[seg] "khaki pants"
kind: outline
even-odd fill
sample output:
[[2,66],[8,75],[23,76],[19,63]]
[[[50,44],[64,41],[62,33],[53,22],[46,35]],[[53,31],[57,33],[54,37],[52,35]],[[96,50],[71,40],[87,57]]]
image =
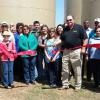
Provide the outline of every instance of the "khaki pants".
[[82,62],[80,53],[81,49],[76,49],[78,50],[67,50],[63,52],[62,63],[62,85],[64,86],[68,86],[69,84],[69,79],[70,67],[72,66],[74,72],[75,78],[75,87],[81,87],[82,80],[81,77],[81,70]]

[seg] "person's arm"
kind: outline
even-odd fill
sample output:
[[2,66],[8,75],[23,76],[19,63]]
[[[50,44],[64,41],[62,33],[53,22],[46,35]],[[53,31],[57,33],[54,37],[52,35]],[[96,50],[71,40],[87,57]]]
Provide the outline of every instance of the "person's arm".
[[11,53],[16,53],[16,50],[15,45],[12,41],[12,46]]
[[55,46],[61,45],[62,43],[62,42],[59,38],[59,42],[58,40],[54,45]]
[[51,58],[48,54],[45,48],[45,54],[48,60],[49,60],[50,62]]
[[[84,54],[86,53],[86,47],[83,46],[81,49],[81,53]],[[88,39],[84,39],[86,40],[83,40],[83,45],[89,44],[88,43]]]
[[0,50],[0,55],[3,53],[1,49]]
[[30,50],[36,50],[38,45],[38,43],[37,38],[33,35],[35,34],[32,34],[34,38],[33,37],[34,43],[34,44],[31,48]]
[[39,47],[44,48],[45,48],[45,44],[42,44],[42,41],[40,36],[38,39]]
[[[80,25],[79,28],[80,36],[82,43],[82,45],[84,45],[88,44],[88,38],[86,33],[83,27]],[[83,46],[81,49],[81,53],[83,54],[86,53],[86,47]]]
[[19,43],[19,48],[23,51],[27,51],[29,49],[24,45],[23,44],[24,38],[23,40],[22,36],[20,36]]
[[45,45],[43,44],[39,44],[39,47],[44,48],[45,48]]
[[52,58],[52,62],[54,62],[59,54],[60,52],[61,51],[57,51],[56,55]]
[[[90,51],[91,53],[91,47],[87,47],[86,53],[89,60],[90,57],[90,53],[91,55]],[[89,39],[88,42],[88,44],[91,44],[92,43],[92,39]]]

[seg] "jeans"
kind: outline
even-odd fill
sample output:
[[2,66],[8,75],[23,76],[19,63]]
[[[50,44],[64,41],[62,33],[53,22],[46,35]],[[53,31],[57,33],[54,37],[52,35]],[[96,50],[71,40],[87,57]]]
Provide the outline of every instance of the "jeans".
[[24,57],[22,58],[23,62],[24,74],[24,79],[26,83],[27,81],[27,83],[35,81],[36,77],[36,72],[35,74],[36,70],[36,57],[34,56],[35,57],[31,56],[33,57]]
[[[39,53],[37,57],[38,62],[37,65],[38,76],[38,80],[41,81],[45,80],[47,83],[49,81],[49,77],[48,72],[47,64],[45,60],[45,54],[43,53]],[[43,63],[43,59],[44,61],[44,66]]]
[[2,61],[2,81],[5,86],[7,86],[13,84],[13,61]]
[[86,68],[87,72],[87,80],[90,81],[91,81],[91,80],[93,73],[93,68],[90,64],[91,60],[90,62],[90,58],[87,62],[87,67],[86,65],[87,70]]
[[24,76],[23,75],[23,69],[22,58],[19,56],[15,59],[14,64],[14,79],[17,81],[23,81]]
[[38,73],[36,65],[35,67],[35,79],[39,78],[38,77]]
[[37,59],[38,61],[37,66],[38,76],[38,80],[42,80],[44,71],[43,66],[43,64],[44,54],[41,54],[41,53],[37,55]]
[[90,66],[93,70],[93,75],[95,87],[96,85],[98,87],[100,84],[100,60],[96,59],[90,59]]
[[52,62],[48,63],[49,74],[50,78],[50,84],[56,84],[58,86],[62,85],[61,84],[61,72],[62,64],[61,66],[62,62],[60,61],[62,61],[60,57],[59,59],[58,59],[54,62]]

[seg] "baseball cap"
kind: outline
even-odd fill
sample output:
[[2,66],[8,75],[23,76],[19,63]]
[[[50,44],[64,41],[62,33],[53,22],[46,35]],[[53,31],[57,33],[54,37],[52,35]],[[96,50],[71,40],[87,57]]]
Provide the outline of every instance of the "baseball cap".
[[8,23],[6,21],[2,21],[4,22],[1,22],[2,27],[8,27]]
[[100,18],[98,18],[94,19],[95,22],[99,22],[100,24]]
[[10,36],[11,35],[9,31],[4,31],[2,35],[4,36],[8,35],[6,36]]

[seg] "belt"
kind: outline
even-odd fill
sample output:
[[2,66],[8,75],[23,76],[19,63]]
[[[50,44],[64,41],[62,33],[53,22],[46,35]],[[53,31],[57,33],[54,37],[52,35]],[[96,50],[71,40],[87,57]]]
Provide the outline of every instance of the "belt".
[[68,48],[64,49],[66,50],[76,50],[82,48],[82,46],[79,46],[75,47],[66,49]]

